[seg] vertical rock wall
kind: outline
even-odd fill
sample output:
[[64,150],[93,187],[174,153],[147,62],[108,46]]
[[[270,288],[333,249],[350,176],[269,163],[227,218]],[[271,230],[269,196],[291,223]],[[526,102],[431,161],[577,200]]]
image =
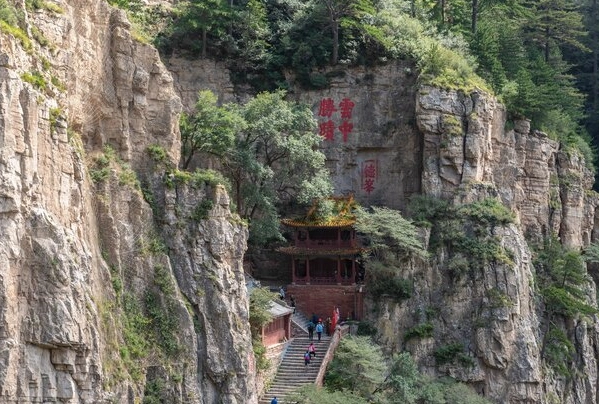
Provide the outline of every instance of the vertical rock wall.
[[[156,179],[146,148],[154,144],[166,151],[168,160],[177,163],[179,156],[178,114],[182,104],[174,90],[172,78],[152,47],[133,41],[125,14],[98,0],[55,1],[65,11],[59,14],[42,9],[25,16],[30,26],[38,29],[49,42],[26,51],[17,39],[0,31],[0,402],[135,403],[150,393],[163,402],[248,403],[257,402],[251,370],[253,356],[249,334],[247,298],[240,265],[246,237],[243,226],[227,217],[223,194],[189,194],[198,204],[202,197],[214,198],[215,209],[210,219],[186,231],[179,227],[186,216],[173,223],[162,215],[172,211],[171,198],[160,198],[153,211],[134,181],[124,179],[129,169],[157,195],[164,194],[164,172]],[[177,326],[176,335],[170,333],[177,352],[164,356],[163,340],[151,348],[152,355],[131,362],[124,349],[132,347],[126,329],[131,315],[127,301],[147,306],[151,296],[153,308],[168,309]],[[106,176],[95,185],[90,179],[90,168],[107,145],[115,151]],[[38,72],[46,79],[45,88],[24,82],[24,75]],[[204,282],[189,290],[189,282],[208,275],[220,288]],[[160,313],[145,313],[156,322]],[[208,298],[198,299],[206,286]],[[166,242],[165,235],[178,236]],[[155,391],[164,382],[168,387]]]
[[[531,131],[529,122],[521,119],[508,128],[506,108],[484,92],[465,93],[418,86],[408,64],[398,64],[368,68],[343,69],[329,73],[331,88],[308,92],[295,87],[289,97],[310,104],[320,125],[332,122],[334,131],[322,144],[337,193],[353,192],[360,203],[404,209],[410,196],[418,193],[447,200],[456,205],[478,201],[488,197],[497,197],[517,216],[515,225],[495,228],[493,235],[510,255],[512,262],[487,264],[471,278],[455,285],[447,271],[448,251],[438,251],[429,262],[409,262],[404,265],[402,277],[413,280],[414,296],[400,305],[389,301],[369,302],[370,318],[375,322],[382,342],[392,351],[409,350],[426,373],[436,376],[448,375],[471,384],[481,393],[499,403],[585,403],[596,402],[597,358],[597,323],[595,318],[581,318],[559,326],[566,330],[576,349],[575,376],[572,380],[561,377],[547,367],[542,358],[544,326],[543,310],[535,283],[536,276],[528,243],[556,233],[567,247],[582,248],[594,239],[597,196],[591,189],[593,177],[579,154],[565,149],[542,132]],[[475,366],[436,365],[434,351],[451,343],[463,344],[467,362]],[[177,88],[214,89],[232,87],[226,77],[213,75],[181,84]],[[409,329],[427,321],[426,312],[434,312],[434,337],[407,341],[403,337]],[[343,122],[339,105],[346,98],[354,103],[351,117],[352,129],[345,140],[339,127]],[[595,304],[594,284],[591,280],[587,292],[590,304]],[[375,177],[367,177],[366,167],[373,162]],[[224,99],[230,96],[228,90],[218,94]],[[365,182],[372,179],[370,191]]]

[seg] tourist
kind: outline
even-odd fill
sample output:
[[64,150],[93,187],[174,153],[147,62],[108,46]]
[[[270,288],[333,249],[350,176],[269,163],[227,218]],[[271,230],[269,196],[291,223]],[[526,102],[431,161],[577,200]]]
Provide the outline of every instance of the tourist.
[[285,300],[285,291],[283,286],[280,286],[279,293],[280,298],[281,300]]
[[304,355],[304,358],[305,366],[308,366],[310,362],[311,358],[309,351],[306,351]]
[[313,334],[315,326],[315,324],[311,321],[310,321],[307,326],[308,334],[310,342],[311,341],[313,340]]
[[322,322],[319,322],[316,326],[316,330],[318,337],[318,341],[320,341],[322,336],[323,328],[324,328]]
[[308,348],[308,352],[309,352],[311,358],[316,356],[315,347],[313,342],[311,342]]
[[278,401],[276,396],[271,400],[271,404],[278,404]]

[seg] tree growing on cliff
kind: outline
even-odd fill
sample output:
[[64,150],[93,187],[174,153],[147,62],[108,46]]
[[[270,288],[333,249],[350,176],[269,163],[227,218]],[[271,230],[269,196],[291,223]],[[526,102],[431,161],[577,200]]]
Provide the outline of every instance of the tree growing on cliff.
[[193,155],[203,151],[219,158],[224,173],[232,183],[233,198],[237,212],[243,218],[248,220],[250,225],[250,242],[261,245],[271,240],[280,239],[278,208],[280,204],[296,201],[307,204],[313,200],[331,195],[332,189],[328,172],[325,166],[325,155],[317,149],[322,139],[316,132],[316,122],[310,109],[307,105],[287,101],[283,90],[270,93],[261,93],[243,105],[216,106],[216,97],[209,92],[201,92],[195,112],[181,120],[184,166],[188,169]]
[[411,256],[426,258],[427,253],[418,234],[417,228],[409,221],[404,218],[399,211],[382,207],[373,207],[368,211],[360,208],[356,212],[357,220],[355,226],[369,252],[364,260],[368,274],[369,292],[372,296],[388,295],[399,301],[410,297],[412,293],[412,282],[400,276],[400,266],[402,259]]
[[195,105],[195,110],[193,114],[182,113],[180,120],[180,128],[182,145],[183,169],[189,168],[193,158],[200,153],[206,153],[223,159],[234,145],[236,134],[245,127],[245,122],[233,106],[217,106],[217,96],[208,90],[198,92],[198,99]]

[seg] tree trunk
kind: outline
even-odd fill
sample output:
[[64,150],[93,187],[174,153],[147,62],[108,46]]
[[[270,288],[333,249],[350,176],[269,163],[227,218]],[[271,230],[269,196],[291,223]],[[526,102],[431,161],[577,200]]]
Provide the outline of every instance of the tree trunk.
[[471,31],[474,35],[476,33],[477,29],[478,9],[479,5],[478,0],[472,0],[472,6],[471,27]]
[[[599,112],[599,29],[596,28],[592,30],[592,42],[594,46],[592,50],[593,55],[592,88],[591,99],[592,101],[593,111]],[[592,14],[595,23],[599,23],[599,9],[598,5],[597,0],[594,0],[592,4],[591,14]]]
[[550,50],[550,44],[549,46],[550,40],[550,35],[549,28],[546,28],[545,35],[545,45],[544,54],[545,62],[547,63],[549,62]]
[[208,29],[204,28],[202,30],[202,54],[201,52],[202,58],[206,58],[207,40],[207,30]]
[[333,22],[332,26],[333,42],[332,58],[331,63],[332,65],[336,65],[338,61],[339,38],[339,26],[338,22]]
[[446,0],[440,0],[440,10],[441,26],[444,26],[446,21],[445,10],[446,4]]

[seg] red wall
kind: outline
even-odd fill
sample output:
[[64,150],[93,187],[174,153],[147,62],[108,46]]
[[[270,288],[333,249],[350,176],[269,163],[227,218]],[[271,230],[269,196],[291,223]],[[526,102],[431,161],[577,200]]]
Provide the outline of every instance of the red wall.
[[285,330],[283,329],[279,329],[274,332],[269,333],[265,333],[263,337],[263,344],[267,347],[277,344],[281,342],[285,339]]
[[309,317],[314,313],[324,320],[328,317],[332,317],[333,309],[339,306],[341,320],[345,320],[355,312],[356,319],[362,319],[363,315],[363,292],[359,292],[360,285],[347,286],[335,285],[287,285],[287,297],[294,296],[297,310]]

